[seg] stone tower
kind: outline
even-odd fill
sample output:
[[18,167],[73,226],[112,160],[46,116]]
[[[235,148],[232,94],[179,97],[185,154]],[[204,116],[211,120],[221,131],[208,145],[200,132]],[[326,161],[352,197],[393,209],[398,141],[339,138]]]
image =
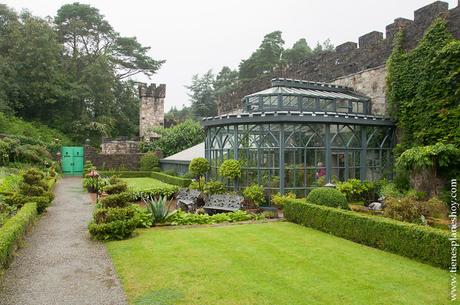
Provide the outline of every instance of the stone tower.
[[140,109],[140,115],[139,128],[140,138],[145,141],[152,141],[160,136],[153,132],[151,128],[159,127],[163,127],[164,123],[164,101],[166,88],[166,84],[161,84],[157,86],[153,82],[149,87],[147,84],[141,83],[139,86],[139,96],[141,100]]

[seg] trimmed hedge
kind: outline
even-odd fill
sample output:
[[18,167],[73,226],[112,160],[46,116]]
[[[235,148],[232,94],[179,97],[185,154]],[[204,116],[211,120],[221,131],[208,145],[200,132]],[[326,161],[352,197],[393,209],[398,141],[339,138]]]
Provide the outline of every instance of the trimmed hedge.
[[109,177],[115,175],[121,178],[132,178],[149,177],[154,178],[163,182],[174,185],[182,187],[188,187],[192,180],[188,178],[173,176],[161,172],[151,171],[100,171],[101,176]]
[[133,178],[146,177],[150,177],[151,173],[151,171],[99,171],[100,175],[106,177],[110,177],[115,175],[121,178]]
[[361,214],[351,211],[306,203],[304,200],[296,199],[292,199],[286,205],[284,211],[285,218],[289,221],[309,227],[369,246],[411,258],[418,261],[446,269],[449,268],[451,260],[451,244],[449,232],[414,224],[402,222],[382,217]]
[[152,172],[150,176],[151,177],[166,183],[182,187],[188,187],[192,181],[191,179],[187,178],[180,177],[168,175],[164,173],[158,172]]
[[0,268],[6,267],[12,255],[15,246],[20,238],[22,238],[29,225],[34,221],[37,216],[37,204],[33,202],[29,202],[24,205],[19,211],[16,215],[6,221],[4,225],[0,229]]

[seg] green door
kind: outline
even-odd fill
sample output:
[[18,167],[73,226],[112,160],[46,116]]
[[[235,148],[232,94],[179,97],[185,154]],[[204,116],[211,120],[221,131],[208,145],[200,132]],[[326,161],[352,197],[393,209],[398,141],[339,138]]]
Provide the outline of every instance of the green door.
[[83,147],[66,147],[62,147],[62,158],[61,162],[62,168],[64,175],[77,176],[83,176],[84,160],[84,154]]

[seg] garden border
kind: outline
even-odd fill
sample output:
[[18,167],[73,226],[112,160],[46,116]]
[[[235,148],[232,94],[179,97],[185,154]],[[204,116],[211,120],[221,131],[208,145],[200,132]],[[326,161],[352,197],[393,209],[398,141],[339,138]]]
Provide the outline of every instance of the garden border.
[[407,223],[382,217],[369,215],[360,214],[356,212],[311,204],[299,199],[292,199],[285,205],[284,216],[288,221],[309,227],[353,241],[365,245],[397,254],[428,264],[445,269],[449,269],[451,262],[451,241],[449,232],[438,229],[423,226],[411,223]]

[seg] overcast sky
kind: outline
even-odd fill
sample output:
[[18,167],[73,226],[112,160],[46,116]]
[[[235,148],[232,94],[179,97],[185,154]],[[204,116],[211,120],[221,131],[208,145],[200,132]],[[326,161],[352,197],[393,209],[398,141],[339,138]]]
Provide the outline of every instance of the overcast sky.
[[[347,41],[357,41],[359,36],[374,30],[385,32],[385,26],[393,22],[395,18],[401,17],[413,19],[413,11],[432,2],[431,0],[305,0],[244,0],[223,1],[207,0],[179,1],[175,0],[151,1],[130,1],[94,0],[79,2],[90,4],[100,10],[114,28],[124,36],[135,36],[143,45],[151,47],[150,53],[153,58],[167,60],[159,72],[150,79],[140,77],[136,79],[148,82],[165,83],[167,87],[165,105],[166,109],[176,106],[189,105],[186,85],[190,84],[192,75],[204,73],[211,68],[216,73],[225,65],[235,69],[241,60],[248,57],[259,45],[265,34],[281,29],[288,48],[298,39],[304,37],[311,46],[328,38],[335,46]],[[19,11],[26,8],[34,14],[42,17],[53,16],[61,5],[76,1],[44,0],[10,0],[2,2]],[[458,0],[448,0],[449,8],[456,6]]]

